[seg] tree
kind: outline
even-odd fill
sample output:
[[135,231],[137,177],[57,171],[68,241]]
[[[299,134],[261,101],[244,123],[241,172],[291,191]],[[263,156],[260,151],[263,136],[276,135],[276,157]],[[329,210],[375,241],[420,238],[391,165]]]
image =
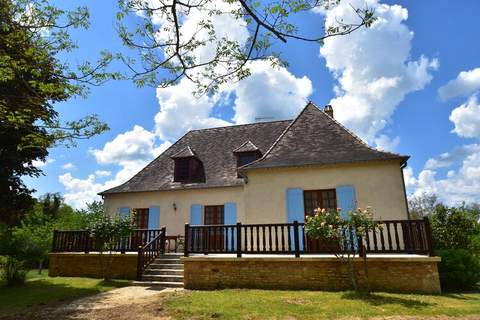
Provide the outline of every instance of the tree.
[[[117,15],[119,35],[127,47],[138,51],[139,59],[124,56],[123,60],[131,72],[130,76],[138,86],[147,85],[166,87],[177,83],[184,77],[196,84],[198,93],[213,93],[224,83],[241,80],[250,74],[249,62],[256,60],[268,60],[273,66],[286,65],[280,54],[273,51],[272,46],[278,42],[284,44],[292,40],[311,42],[321,45],[326,38],[345,35],[364,27],[370,27],[374,20],[373,10],[369,8],[351,8],[357,18],[353,21],[338,21],[333,25],[312,36],[303,35],[293,21],[315,9],[329,9],[343,0],[285,0],[281,1],[217,0],[177,0],[165,1],[119,0],[120,10]],[[236,37],[223,31],[226,24],[238,26],[237,30],[246,28],[249,35]],[[132,15],[139,23],[132,27]]]
[[439,205],[438,199],[436,195],[424,193],[420,195],[411,197],[408,202],[410,215],[414,219],[420,219],[424,217],[428,216],[434,213],[437,205]]
[[111,78],[115,78],[119,74],[107,72],[107,66],[114,57],[107,52],[102,52],[99,60],[95,64],[87,61],[76,65],[67,62],[68,54],[76,47],[69,35],[70,28],[88,28],[88,12],[86,8],[79,8],[73,11],[64,11],[50,5],[48,0],[0,0],[0,199],[0,220],[11,225],[18,224],[21,218],[34,204],[31,192],[22,182],[21,176],[40,176],[41,170],[33,164],[39,161],[45,161],[50,147],[61,144],[72,146],[77,139],[86,139],[108,129],[107,125],[99,121],[97,115],[90,115],[77,121],[61,122],[55,104],[69,99],[75,96],[85,96],[88,92],[88,85],[99,85]]
[[[92,221],[88,229],[90,237],[94,239],[96,248],[98,248],[100,256],[101,271],[104,279],[109,281],[110,277],[110,271],[113,260],[113,256],[117,243],[131,234],[134,228],[134,224],[130,217],[122,217],[118,216],[112,217],[106,214],[103,214]],[[109,254],[106,258],[104,254],[106,252]]]
[[[356,210],[348,212],[348,219],[343,219],[340,215],[340,209],[334,210],[326,210],[321,208],[315,209],[315,215],[307,217],[305,223],[305,229],[309,238],[316,239],[321,239],[329,244],[331,252],[342,262],[348,266],[349,274],[353,289],[358,292],[358,280],[354,260],[356,253],[365,252],[365,248],[358,248],[358,240],[361,239],[364,244],[366,237],[366,229],[374,233],[378,230],[383,229],[384,226],[373,220],[373,215],[369,207],[365,209],[357,208]],[[366,254],[363,255],[364,272],[366,283],[366,291],[369,292],[368,267],[366,258]]]

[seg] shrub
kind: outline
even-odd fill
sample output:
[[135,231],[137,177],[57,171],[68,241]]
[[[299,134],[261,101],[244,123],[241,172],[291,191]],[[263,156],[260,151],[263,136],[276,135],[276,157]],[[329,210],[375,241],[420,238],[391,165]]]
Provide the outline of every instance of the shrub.
[[2,280],[6,281],[7,286],[12,286],[22,284],[25,282],[26,276],[26,272],[24,269],[23,263],[11,256],[6,256],[8,257],[4,257],[0,263],[2,263],[2,272],[1,276]]
[[464,290],[475,289],[480,281],[480,257],[468,250],[462,249],[450,249],[446,250],[437,250],[436,253],[443,259],[439,265],[439,272],[441,284],[443,290]]

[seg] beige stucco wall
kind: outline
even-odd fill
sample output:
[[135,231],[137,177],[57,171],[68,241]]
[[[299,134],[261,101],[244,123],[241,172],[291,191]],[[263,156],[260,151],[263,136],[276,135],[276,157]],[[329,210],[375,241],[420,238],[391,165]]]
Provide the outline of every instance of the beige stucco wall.
[[[160,206],[160,226],[167,226],[167,233],[173,235],[184,233],[184,226],[190,219],[190,210],[192,204],[212,205],[222,205],[228,202],[235,202],[237,205],[237,218],[241,221],[245,220],[244,212],[243,187],[235,187],[204,189],[199,189],[153,192],[144,192],[113,194],[105,197],[105,205],[107,213],[116,215],[121,207],[138,208],[148,208],[152,206]],[[177,210],[172,209],[175,202]]]
[[305,190],[326,189],[333,189],[341,185],[354,185],[358,207],[371,206],[376,219],[407,219],[407,212],[399,161],[393,162],[381,162],[339,166],[309,167],[253,170],[248,171],[248,183],[245,187],[244,198],[249,200],[245,202],[246,223],[260,223],[285,222],[287,217],[285,196],[288,188],[301,188]]
[[[183,234],[184,224],[190,220],[190,209],[192,204],[213,205],[219,205],[229,202],[235,202],[237,206],[237,219],[244,223],[261,223],[286,222],[286,189],[298,187],[305,190],[334,188],[340,185],[351,185],[355,187],[357,203],[359,207],[371,206],[377,219],[406,219],[407,215],[401,173],[398,161],[334,166],[317,166],[297,168],[267,169],[261,169],[248,171],[248,183],[243,186],[237,187],[133,193],[114,194],[105,196],[106,211],[111,214],[117,213],[120,207],[139,208],[147,208],[151,206],[160,206],[160,226],[166,226],[169,234]],[[177,205],[177,210],[173,210],[173,203]]]

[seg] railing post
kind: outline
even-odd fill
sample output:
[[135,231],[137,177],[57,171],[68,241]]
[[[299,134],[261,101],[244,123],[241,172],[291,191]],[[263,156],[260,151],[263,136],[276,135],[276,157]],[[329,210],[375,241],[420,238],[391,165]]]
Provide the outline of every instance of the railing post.
[[241,246],[242,243],[241,238],[241,231],[242,225],[241,227],[241,222],[237,222],[236,227],[236,246],[237,256],[238,258],[242,257],[242,253]]
[[425,228],[427,245],[428,247],[429,256],[434,256],[434,251],[432,238],[432,234],[430,222],[428,217],[424,217]]
[[165,253],[166,237],[166,227],[162,227],[161,230],[161,254],[163,255]]
[[363,237],[361,235],[357,235],[357,242],[359,257],[365,257],[366,254],[365,249],[363,243]]
[[299,229],[298,222],[296,219],[293,223],[294,239],[294,244],[295,256],[296,258],[300,257],[299,239]]
[[143,270],[143,253],[142,246],[139,246],[138,248],[137,265],[137,280],[139,280],[140,281],[142,276]]
[[88,231],[85,231],[84,234],[85,239],[84,248],[84,253],[89,253],[89,243],[90,237]]
[[53,233],[52,248],[52,252],[56,252],[57,242],[58,235],[58,231],[56,230],[54,230]]
[[184,257],[188,257],[189,255],[189,227],[190,227],[188,223],[185,224],[184,237]]

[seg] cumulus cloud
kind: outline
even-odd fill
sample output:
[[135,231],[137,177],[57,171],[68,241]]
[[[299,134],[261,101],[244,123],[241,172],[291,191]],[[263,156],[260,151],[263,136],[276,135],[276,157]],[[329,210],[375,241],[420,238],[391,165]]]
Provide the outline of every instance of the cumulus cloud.
[[74,177],[70,172],[59,176],[59,181],[65,188],[66,192],[64,195],[66,202],[77,208],[84,208],[88,202],[101,199],[97,193],[113,187],[125,182],[144,167],[148,162],[152,160],[172,144],[168,142],[163,143],[158,146],[155,145],[155,135],[136,124],[133,129],[124,133],[119,134],[111,141],[106,143],[102,149],[89,150],[99,164],[114,164],[119,166],[120,168],[114,177],[102,183],[98,181],[98,178],[103,178],[111,175],[110,171],[102,170],[98,170],[93,174],[88,175],[85,179]]
[[69,162],[70,163],[67,163],[63,165],[62,164],[62,169],[67,170],[72,170],[76,169],[76,167],[73,163]]
[[[457,205],[463,202],[469,203],[480,202],[480,144],[470,144],[455,149],[450,153],[444,153],[437,158],[429,159],[424,168],[419,174],[417,179],[412,172],[408,173],[409,179],[407,186],[411,189],[413,194],[418,196],[424,193],[437,195],[439,199],[450,205]],[[440,173],[438,168],[453,168],[448,170],[445,176],[439,177]]]
[[377,149],[379,150],[388,151],[392,152],[395,151],[400,142],[400,137],[394,137],[393,139],[384,134],[382,134],[375,139],[375,144]]
[[272,120],[289,119],[297,115],[301,109],[305,106],[307,99],[312,93],[312,84],[309,78],[305,76],[301,77],[297,77],[291,73],[285,68],[281,67],[277,68],[272,68],[269,62],[261,61],[255,61],[250,64],[251,76],[235,84],[232,88],[236,98],[233,106],[235,114],[233,120],[238,124],[255,122],[257,118],[267,118]]
[[432,80],[431,71],[437,68],[439,62],[422,56],[417,60],[411,60],[410,56],[411,42],[414,34],[405,23],[408,17],[408,10],[398,5],[391,5],[381,4],[376,0],[357,0],[341,2],[339,6],[325,12],[326,16],[325,27],[336,25],[338,20],[342,20],[347,23],[356,22],[358,18],[351,6],[360,7],[367,6],[374,9],[377,17],[371,28],[359,30],[347,36],[327,39],[324,46],[320,50],[320,54],[325,58],[327,67],[334,75],[338,82],[336,89],[337,95],[330,103],[335,107],[335,117],[363,138],[369,141],[373,141],[377,135],[389,122],[397,106],[407,94],[421,89]]
[[447,100],[455,97],[462,96],[466,96],[471,94],[480,89],[480,68],[476,68],[474,69],[460,72],[456,79],[451,80],[445,85],[439,88],[438,93],[442,100]]
[[32,161],[32,165],[38,168],[42,168],[50,164],[55,162],[56,160],[52,158],[47,158],[45,161],[35,160]]
[[452,111],[449,119],[454,123],[455,127],[453,130],[453,132],[462,137],[473,138],[480,138],[480,105],[477,97],[478,96],[474,95],[469,98],[467,102],[463,104],[456,108]]

